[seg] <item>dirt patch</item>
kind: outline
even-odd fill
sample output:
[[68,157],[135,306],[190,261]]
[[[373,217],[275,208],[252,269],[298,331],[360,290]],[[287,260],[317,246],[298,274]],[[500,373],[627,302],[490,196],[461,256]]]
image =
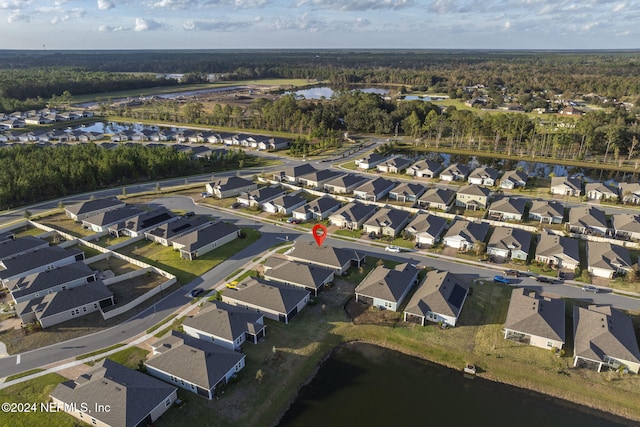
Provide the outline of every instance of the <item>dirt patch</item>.
[[443,248],[442,253],[443,255],[448,256],[454,257],[458,254],[458,250],[455,248],[449,247],[447,246]]
[[355,297],[346,304],[345,309],[351,318],[354,324],[359,325],[364,325],[371,324],[396,327],[403,324],[402,317],[402,313],[377,308],[361,302],[355,301]]

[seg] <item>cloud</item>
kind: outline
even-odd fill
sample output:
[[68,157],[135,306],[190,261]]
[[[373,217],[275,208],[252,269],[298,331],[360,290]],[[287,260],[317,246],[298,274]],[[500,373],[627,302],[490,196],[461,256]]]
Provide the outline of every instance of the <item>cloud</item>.
[[146,0],[145,3],[149,7],[157,9],[184,10],[191,10],[216,8],[229,7],[235,9],[242,9],[261,8],[269,4],[271,0]]
[[132,29],[131,28],[123,26],[118,26],[100,25],[98,28],[98,32],[116,32],[129,31]]
[[98,9],[103,10],[107,10],[115,8],[115,4],[113,1],[109,0],[99,0],[97,1]]
[[627,5],[624,3],[620,3],[616,5],[615,5],[612,10],[615,13],[619,12],[625,9]]
[[353,20],[324,20],[315,18],[306,13],[299,17],[285,18],[279,17],[274,20],[266,22],[265,30],[274,31],[301,31],[314,33],[323,32],[355,32],[365,29],[372,24],[367,18],[357,18]]
[[7,22],[10,23],[26,22],[26,23],[30,22],[30,16],[28,15],[17,12],[7,17]]
[[408,7],[414,5],[414,0],[297,0],[296,5],[297,7],[308,5],[313,8],[322,9],[327,9],[343,11],[360,11],[386,9],[399,9]]
[[224,31],[228,32],[247,28],[254,23],[245,21],[236,21],[236,22],[224,20],[225,21],[209,19],[210,20],[192,20],[186,21],[183,25],[183,29],[187,31]]
[[147,31],[153,31],[158,30],[167,29],[166,24],[160,23],[152,19],[136,18],[135,23],[134,31],[140,32]]
[[13,10],[17,12],[21,9],[29,7],[33,2],[30,0],[0,0],[0,10]]

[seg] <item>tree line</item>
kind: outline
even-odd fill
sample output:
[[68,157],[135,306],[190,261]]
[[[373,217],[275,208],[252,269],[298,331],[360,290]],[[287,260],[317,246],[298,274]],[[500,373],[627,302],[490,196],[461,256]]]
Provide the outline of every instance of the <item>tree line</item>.
[[229,150],[204,159],[193,159],[190,154],[177,151],[170,147],[146,147],[142,145],[127,146],[123,145],[109,151],[94,144],[79,144],[64,146],[40,147],[33,145],[18,145],[0,150],[0,209],[51,199],[67,195],[136,182],[168,178],[241,167],[245,161],[245,152]]

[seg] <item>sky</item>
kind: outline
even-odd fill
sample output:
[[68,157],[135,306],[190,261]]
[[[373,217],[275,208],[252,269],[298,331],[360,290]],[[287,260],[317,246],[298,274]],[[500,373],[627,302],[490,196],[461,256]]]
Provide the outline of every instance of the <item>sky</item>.
[[496,49],[640,49],[640,0],[634,0],[375,0],[40,0],[0,0],[0,49],[205,49],[328,48]]

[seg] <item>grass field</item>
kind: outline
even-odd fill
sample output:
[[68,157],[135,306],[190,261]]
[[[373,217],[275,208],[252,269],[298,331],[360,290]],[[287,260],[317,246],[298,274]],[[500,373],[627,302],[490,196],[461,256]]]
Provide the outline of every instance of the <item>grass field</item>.
[[257,240],[260,235],[258,231],[254,229],[242,229],[246,236],[244,239],[237,239],[228,243],[221,247],[214,250],[191,261],[186,260],[181,258],[179,252],[172,249],[150,241],[143,241],[135,242],[119,250],[122,253],[167,271],[176,276],[179,284],[185,284],[208,271]]

